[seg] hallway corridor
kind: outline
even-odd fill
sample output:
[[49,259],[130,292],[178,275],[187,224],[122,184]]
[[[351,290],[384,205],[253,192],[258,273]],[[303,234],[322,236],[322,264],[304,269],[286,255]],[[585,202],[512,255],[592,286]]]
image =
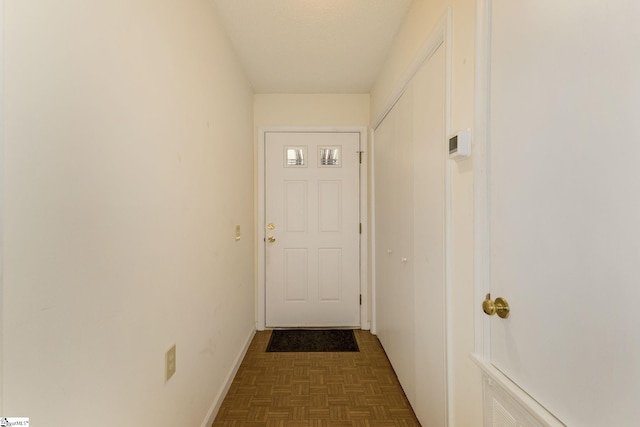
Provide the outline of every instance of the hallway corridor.
[[395,374],[377,338],[368,331],[356,330],[355,334],[361,352],[329,353],[269,353],[265,351],[272,331],[257,332],[242,363],[212,427],[235,426],[314,426],[318,427],[353,426],[420,426],[399,384]]

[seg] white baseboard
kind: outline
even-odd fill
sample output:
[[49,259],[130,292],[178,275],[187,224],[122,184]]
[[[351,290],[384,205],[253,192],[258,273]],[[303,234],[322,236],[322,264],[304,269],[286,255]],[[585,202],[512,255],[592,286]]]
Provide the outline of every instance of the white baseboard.
[[226,378],[223,386],[216,396],[205,419],[201,425],[201,427],[211,427],[226,395],[242,362],[252,340],[256,332],[255,326],[253,326],[249,332],[248,337],[240,353],[237,357],[231,369]]

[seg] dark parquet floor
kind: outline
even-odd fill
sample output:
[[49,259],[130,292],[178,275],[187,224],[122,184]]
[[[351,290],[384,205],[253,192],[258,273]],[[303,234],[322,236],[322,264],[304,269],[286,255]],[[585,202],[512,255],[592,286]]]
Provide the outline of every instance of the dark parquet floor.
[[420,426],[389,362],[377,338],[367,331],[355,330],[360,352],[328,353],[265,353],[271,331],[257,332],[253,340],[214,422],[212,427],[261,427],[265,426],[356,427]]

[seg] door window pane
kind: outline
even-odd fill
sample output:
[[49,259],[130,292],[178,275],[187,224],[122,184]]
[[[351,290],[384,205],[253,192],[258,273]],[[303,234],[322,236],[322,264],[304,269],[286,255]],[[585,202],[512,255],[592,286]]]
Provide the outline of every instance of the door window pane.
[[319,167],[341,167],[341,146],[333,146],[331,147],[319,147]]
[[285,167],[306,167],[307,161],[307,147],[303,146],[298,146],[294,147],[288,146],[290,147],[285,147]]

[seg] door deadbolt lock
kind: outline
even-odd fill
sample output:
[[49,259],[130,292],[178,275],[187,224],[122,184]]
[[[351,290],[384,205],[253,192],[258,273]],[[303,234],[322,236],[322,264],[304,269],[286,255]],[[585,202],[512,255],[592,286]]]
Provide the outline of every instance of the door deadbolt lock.
[[270,230],[274,230],[275,228],[275,224],[271,223],[270,222],[267,226],[267,229]]
[[276,240],[274,236],[268,236],[267,241],[270,243],[274,243]]
[[510,308],[508,302],[504,298],[500,297],[496,298],[496,300],[492,302],[490,292],[486,297],[482,305],[484,313],[490,316],[497,314],[499,317],[504,319],[509,317],[510,312]]

